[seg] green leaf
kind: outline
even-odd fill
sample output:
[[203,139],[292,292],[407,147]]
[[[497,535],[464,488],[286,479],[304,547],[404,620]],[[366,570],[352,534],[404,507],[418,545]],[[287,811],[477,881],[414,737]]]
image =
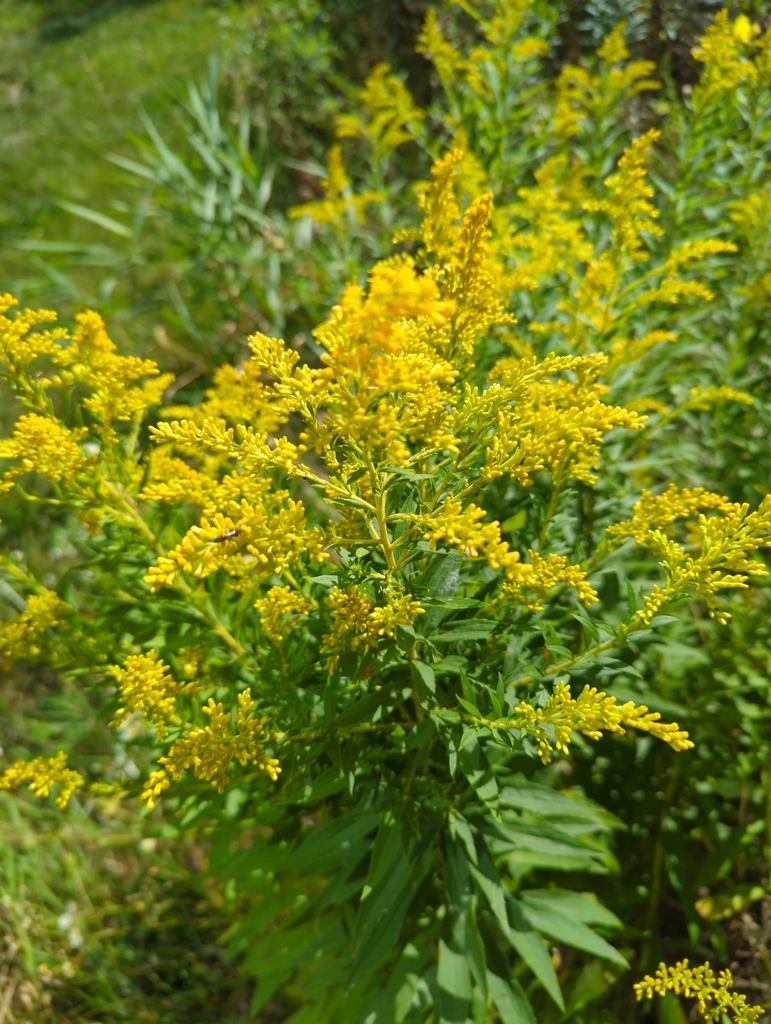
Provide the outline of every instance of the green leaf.
[[375,970],[396,944],[402,925],[416,892],[434,862],[433,850],[429,849],[416,861],[408,861],[400,847],[400,855],[393,863],[391,868],[359,906],[353,933],[353,952],[350,982]]
[[383,685],[380,690],[374,690],[366,695],[339,714],[329,722],[329,729],[351,726],[372,718],[376,710],[391,699],[392,691],[397,684],[397,680],[393,680],[387,684]]
[[596,895],[591,892],[579,892],[557,889],[528,889],[522,898],[525,903],[536,901],[543,906],[550,906],[557,911],[584,924],[593,924],[612,929],[621,929],[622,923],[618,917],[602,905]]
[[440,938],[437,977],[439,992],[439,1020],[448,1024],[465,1024],[471,997],[471,982],[469,965],[464,954],[453,952]]
[[501,806],[530,811],[544,818],[571,819],[591,822],[600,830],[621,829],[627,827],[614,815],[582,795],[568,791],[558,792],[548,787],[530,782],[521,776],[516,785],[507,786],[501,791],[500,798]]
[[513,897],[509,897],[508,904],[511,910],[511,926],[508,939],[560,1009],[564,1011],[564,1002],[557,977],[548,951],[538,932],[534,930],[532,924],[523,912],[521,906]]
[[87,220],[117,235],[127,238],[133,238],[133,231],[125,225],[104,214],[79,204],[60,199],[56,201],[57,205],[82,219]]
[[536,1024],[536,1017],[524,991],[516,979],[512,979],[510,985],[502,978],[488,970],[487,975],[487,981],[489,990],[500,1016],[502,1024]]
[[465,670],[460,670],[460,680],[464,698],[470,703],[474,704],[476,699],[476,693],[469,680]]
[[406,652],[410,650],[415,644],[417,637],[414,629],[410,626],[398,625],[395,628],[395,636],[398,647],[401,651]]
[[451,623],[445,623],[445,628],[443,632],[431,635],[429,639],[435,643],[447,643],[483,640],[490,636],[498,625],[497,621],[478,619],[476,620],[460,620],[453,629]]
[[471,870],[476,881],[486,898],[505,937],[518,953],[558,1006],[564,1010],[564,1002],[550,956],[540,936],[526,916],[521,906],[514,898],[507,895],[499,883],[489,878],[479,870],[471,865]]
[[627,961],[615,948],[575,917],[568,916],[569,906],[563,913],[558,900],[544,900],[525,892],[520,897],[528,918],[537,929],[557,941],[603,958],[624,967],[628,967]]
[[308,577],[308,581],[324,586],[333,586],[338,584],[340,578],[336,575],[328,574],[322,574],[317,576]]
[[426,744],[436,732],[436,722],[430,717],[425,719],[414,728],[409,731],[405,744],[406,750],[413,750]]
[[477,707],[472,703],[464,698],[458,697],[458,702],[468,713],[477,718],[481,717],[481,713]]
[[513,515],[504,520],[501,524],[501,529],[504,531],[516,532],[524,528],[527,522],[528,514],[526,508],[522,508]]
[[410,663],[410,671],[412,679],[421,702],[425,702],[436,693],[436,681],[434,671],[430,665],[418,660],[412,660]]

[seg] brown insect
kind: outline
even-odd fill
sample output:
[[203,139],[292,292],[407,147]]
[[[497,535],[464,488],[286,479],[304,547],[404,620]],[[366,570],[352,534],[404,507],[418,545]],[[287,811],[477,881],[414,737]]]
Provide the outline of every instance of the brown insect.
[[242,530],[238,529],[232,529],[218,537],[214,538],[213,543],[221,543],[226,542],[235,538],[241,535]]

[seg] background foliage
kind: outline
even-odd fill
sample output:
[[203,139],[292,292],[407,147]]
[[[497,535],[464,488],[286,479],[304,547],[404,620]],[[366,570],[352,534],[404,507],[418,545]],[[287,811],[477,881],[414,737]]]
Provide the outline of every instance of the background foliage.
[[[3,50],[4,148],[3,279],[26,303],[53,302],[65,313],[89,303],[103,309],[122,348],[150,356],[180,375],[175,400],[199,401],[215,367],[244,357],[247,332],[280,332],[313,362],[318,353],[310,334],[351,278],[363,279],[375,260],[390,252],[394,231],[417,223],[413,183],[461,132],[502,214],[493,231],[502,251],[533,231],[544,245],[544,194],[521,197],[549,156],[585,162],[584,195],[567,179],[559,223],[574,222],[599,254],[608,240],[602,220],[579,210],[578,198],[604,196],[603,182],[631,140],[654,125],[662,132],[648,163],[663,234],[645,239],[656,267],[684,240],[733,239],[738,252],[705,254],[694,278],[710,287],[713,300],[652,305],[580,343],[589,352],[656,329],[679,335],[613,381],[610,399],[651,413],[644,440],[611,441],[608,472],[592,499],[582,487],[556,513],[556,534],[579,546],[644,487],[704,485],[753,506],[768,492],[767,399],[768,79],[745,72],[753,52],[739,30],[743,71],[729,87],[731,67],[723,62],[713,94],[694,95],[701,66],[690,52],[717,9],[704,4],[546,5],[515,31],[544,39],[543,61],[509,62],[510,37],[491,41],[467,11],[442,6],[439,25],[464,59],[476,52],[477,85],[414,52],[427,7],[416,4],[184,4],[163,0],[147,4],[8,3]],[[767,675],[771,651],[763,581],[732,602],[730,624],[719,628],[696,602],[598,674],[602,685],[681,721],[696,741],[695,751],[677,754],[649,742],[577,741],[569,759],[543,769],[519,763],[540,799],[531,809],[549,842],[565,821],[564,788],[604,808],[584,831],[606,837],[602,877],[585,851],[573,864],[561,847],[561,874],[542,848],[521,853],[518,880],[537,890],[599,891],[607,912],[593,906],[585,923],[604,935],[633,967],[625,973],[618,955],[549,928],[551,962],[565,993],[564,1018],[526,968],[519,975],[542,1021],[684,1020],[676,999],[635,1006],[630,984],[663,958],[729,964],[749,998],[768,1004],[768,853],[771,837]],[[146,819],[106,798],[72,801],[66,818],[17,796],[4,798],[3,1011],[8,1020],[208,1019],[211,1005],[226,1019],[246,1019],[254,997],[262,1020],[320,1020],[318,984],[328,965],[294,974],[296,951],[313,919],[299,919],[283,961],[268,927],[304,889],[302,856],[334,866],[343,842],[347,868],[365,864],[373,832],[343,836],[317,829],[340,793],[334,771],[325,797],[323,781],[289,816],[252,781],[211,800],[202,788]],[[56,673],[19,662],[4,674],[2,745],[9,759],[70,749],[80,771],[99,764],[108,779],[132,783],[150,759],[105,726],[111,713],[99,687],[77,688]],[[76,591],[97,594],[112,636],[130,613],[122,595],[136,587],[136,567],[108,547],[96,554],[73,521],[5,501],[3,546],[13,555],[3,583],[8,618],[18,611],[17,565],[69,601]],[[533,329],[532,322],[560,319],[580,277],[563,261],[515,294],[516,354],[543,354],[570,340]],[[392,63],[427,116],[385,120],[406,136],[397,147],[382,129],[362,82],[383,59]],[[635,94],[594,51],[623,17],[631,59],[653,59],[662,89]],[[321,182],[340,113],[350,116],[342,142],[347,180],[336,215],[293,216],[296,206],[330,199]],[[502,486],[487,499],[487,511],[527,543],[549,497],[544,490],[521,504]],[[650,577],[650,565],[607,562],[598,584],[604,618]],[[568,128],[554,131],[555,81],[576,63],[594,77]],[[299,831],[310,836],[283,888],[266,891],[271,840],[294,841]],[[729,386],[750,394],[755,404],[705,397],[707,389]],[[730,10],[764,26],[766,10],[748,5]],[[501,1021],[530,1019],[523,1004],[506,1011],[497,1003]],[[472,638],[458,641],[457,657],[476,656]],[[262,965],[263,944],[274,966],[273,988]],[[132,644],[153,639],[135,628]]]

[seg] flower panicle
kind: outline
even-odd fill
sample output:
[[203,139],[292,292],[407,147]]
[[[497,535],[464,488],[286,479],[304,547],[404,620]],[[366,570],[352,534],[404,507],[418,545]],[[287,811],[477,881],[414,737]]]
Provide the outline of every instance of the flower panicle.
[[142,797],[149,809],[153,808],[159,798],[172,782],[179,780],[183,771],[192,768],[195,777],[210,783],[220,793],[224,792],[234,760],[244,767],[250,763],[276,781],[281,770],[277,759],[266,754],[263,741],[266,718],[257,718],[254,713],[255,704],[251,697],[251,691],[248,687],[237,698],[235,729],[231,729],[233,715],[211,697],[201,711],[210,719],[206,726],[190,728],[173,742],[167,753],[159,759],[160,768],[152,771],[143,789]]
[[729,970],[722,971],[716,976],[709,963],[694,967],[689,967],[689,961],[685,959],[671,967],[661,962],[654,976],[646,975],[641,982],[635,983],[634,989],[638,1000],[651,999],[654,993],[662,997],[669,992],[697,1000],[699,1012],[706,1022],[716,1022],[721,1020],[722,1015],[730,1015],[735,1024],[753,1024],[763,1013],[763,1007],[749,1004],[745,995],[732,991],[733,977]]
[[65,808],[74,792],[85,785],[85,779],[80,773],[67,767],[67,756],[63,751],[50,758],[39,757],[27,762],[22,759],[17,761],[0,775],[0,790],[14,789],[27,782],[32,793],[41,799],[48,796],[53,786],[59,786],[59,792],[55,801],[59,808]]
[[644,731],[668,744],[676,751],[688,750],[694,746],[687,733],[675,723],[663,723],[659,712],[650,712],[646,705],[636,705],[631,700],[620,706],[616,698],[587,685],[577,698],[573,698],[569,686],[564,682],[558,682],[542,708],[525,701],[520,702],[510,719],[484,723],[493,728],[518,729],[524,734],[532,733],[538,744],[538,753],[544,763],[550,763],[555,750],[564,755],[569,753],[572,732],[579,732],[595,740],[600,739],[603,732],[611,732],[622,735],[626,732],[624,726]]

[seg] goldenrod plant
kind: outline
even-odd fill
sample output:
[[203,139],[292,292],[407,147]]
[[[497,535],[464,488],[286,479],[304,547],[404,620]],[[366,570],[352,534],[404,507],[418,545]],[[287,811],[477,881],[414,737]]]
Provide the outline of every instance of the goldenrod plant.
[[[218,795],[234,786],[254,807],[261,835],[236,869],[260,898],[232,941],[250,943],[247,961],[259,977],[254,1008],[281,990],[310,1020],[464,1020],[533,1015],[527,992],[539,988],[561,1009],[560,985],[545,937],[624,968],[625,957],[591,926],[618,922],[590,894],[526,883],[535,869],[610,871],[609,835],[619,823],[577,791],[558,795],[537,781],[538,766],[568,755],[579,737],[648,735],[685,757],[694,746],[686,730],[633,700],[620,701],[593,683],[625,672],[629,652],[645,644],[670,604],[697,600],[720,624],[729,618],[723,596],[768,572],[755,553],[771,541],[771,509],[765,499],[755,511],[704,489],[643,493],[628,519],[583,533],[580,540],[565,514],[584,494],[599,493],[620,513],[625,499],[599,489],[608,438],[646,434],[646,415],[611,400],[605,379],[617,367],[646,357],[648,344],[619,346],[612,319],[604,333],[589,275],[574,297],[581,311],[566,322],[563,354],[517,354],[517,345],[491,364],[485,353],[506,347],[515,319],[508,307],[513,278],[501,255],[492,195],[463,200],[463,151],[454,148],[435,165],[419,196],[422,221],[410,234],[416,255],[397,254],[374,265],[365,284],[351,283],[314,335],[318,356],[310,363],[288,344],[259,333],[249,338],[250,358],[236,370],[223,368],[198,406],[163,405],[170,378],[150,360],[119,354],[98,315],[80,313],[74,332],[49,326],[51,312],[14,312],[7,295],[1,327],[2,378],[24,408],[2,446],[2,491],[65,519],[92,569],[65,601],[36,581],[32,568],[5,560],[26,610],[5,626],[7,655],[50,664],[63,678],[103,680],[97,699],[116,727],[142,750],[143,780],[93,778],[69,766],[65,754],[13,764],[0,778],[10,788],[29,782],[34,794],[56,787],[60,806],[80,787],[96,796],[122,791],[188,817],[216,813]],[[618,197],[587,208],[608,214],[612,259],[586,245],[583,259],[596,260],[599,302],[644,256],[644,233],[654,224],[642,165],[647,140],[633,142],[607,186]],[[595,586],[608,559],[646,560],[657,582],[627,607],[602,606]],[[678,284],[681,256],[626,290],[636,308],[657,300],[656,274],[668,283],[667,302],[695,293],[706,299],[700,282]],[[521,513],[516,526],[493,518],[486,506],[498,487]],[[686,257],[694,263],[711,249],[693,244]],[[282,953],[268,921],[280,922]]]
[[663,996],[669,991],[696,999],[700,1015],[706,1021],[719,1021],[724,1016],[738,1024],[751,1024],[763,1014],[763,1007],[749,1005],[746,996],[732,991],[733,979],[730,971],[721,972],[717,978],[708,963],[691,969],[687,959],[671,967],[661,964],[655,976],[647,976],[635,986],[638,999],[651,998],[654,993]]
[[[556,10],[522,0],[473,3],[432,5],[417,43],[437,85],[429,109],[419,107],[396,68],[377,65],[331,140],[326,168],[301,166],[320,186],[285,212],[270,208],[271,173],[234,199],[228,188],[248,170],[249,133],[208,139],[205,162],[214,185],[190,177],[158,135],[152,182],[174,164],[175,188],[259,227],[259,255],[241,267],[280,266],[284,305],[244,339],[174,380],[156,360],[119,352],[97,312],[80,312],[71,331],[5,297],[0,322],[0,372],[16,403],[0,452],[0,495],[9,539],[0,566],[8,613],[0,624],[3,668],[49,674],[104,723],[114,748],[46,742],[1,766],[0,789],[25,787],[65,808],[132,800],[153,835],[199,828],[209,837],[211,873],[232,913],[226,950],[253,982],[252,1013],[300,1024],[508,1024],[523,1021],[617,1024],[651,1013],[652,997],[695,997],[704,1019],[758,1020],[762,1011],[708,964],[691,969],[681,956],[729,963],[725,921],[766,899],[771,828],[766,547],[771,543],[766,391],[768,34],[748,17],[719,13],[693,50],[704,74],[681,99],[652,62],[632,55],[625,24],[613,27],[595,55],[552,69]],[[22,550],[29,526],[65,536],[67,544]]]

